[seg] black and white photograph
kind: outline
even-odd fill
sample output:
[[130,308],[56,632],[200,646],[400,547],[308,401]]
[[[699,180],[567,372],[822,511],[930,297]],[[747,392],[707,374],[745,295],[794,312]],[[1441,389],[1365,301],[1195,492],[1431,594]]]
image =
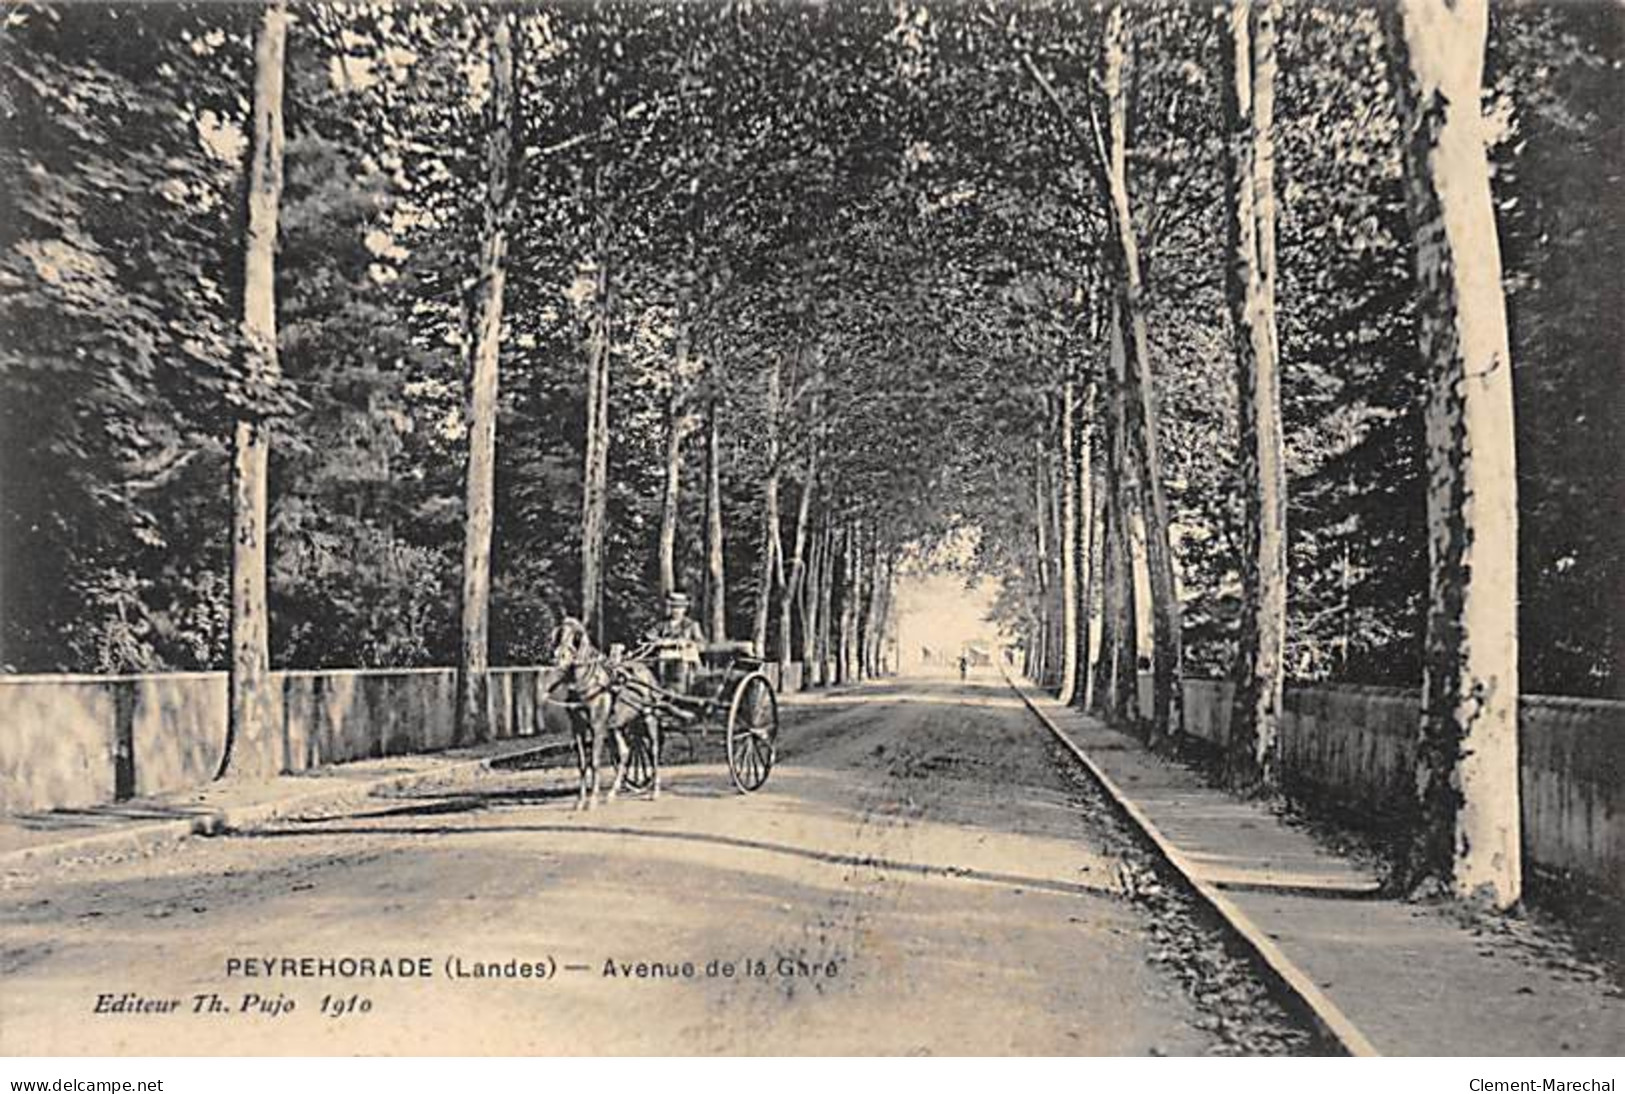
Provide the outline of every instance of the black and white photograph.
[[[1118,1057],[1155,1090],[1219,1073],[1150,1057],[1443,1057],[1439,1079],[1398,1089],[1615,1091],[1625,1047],[1625,284],[1625,5],[1616,0],[52,0],[0,3],[0,1059],[9,1090],[361,1089],[238,1064],[190,1087],[144,1057]],[[1348,1073],[1329,1061],[1231,1089],[1304,1091]]]

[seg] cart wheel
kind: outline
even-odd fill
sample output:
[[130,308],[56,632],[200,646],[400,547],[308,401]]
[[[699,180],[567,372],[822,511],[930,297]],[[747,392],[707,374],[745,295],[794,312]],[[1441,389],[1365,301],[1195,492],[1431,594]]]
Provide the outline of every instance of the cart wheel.
[[762,672],[753,672],[739,682],[730,704],[727,728],[728,769],[737,788],[745,794],[759,789],[766,781],[775,761],[779,720],[776,697],[770,680]]
[[658,762],[651,737],[645,732],[640,731],[629,735],[628,746],[629,753],[625,778],[626,786],[631,790],[641,792],[649,789],[654,783]]

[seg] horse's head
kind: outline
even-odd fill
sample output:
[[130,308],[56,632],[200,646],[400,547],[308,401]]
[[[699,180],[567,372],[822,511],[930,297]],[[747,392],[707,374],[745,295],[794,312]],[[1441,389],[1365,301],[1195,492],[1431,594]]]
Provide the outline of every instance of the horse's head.
[[553,665],[560,668],[572,668],[593,659],[594,653],[585,625],[579,620],[572,617],[565,617],[553,630],[551,640]]

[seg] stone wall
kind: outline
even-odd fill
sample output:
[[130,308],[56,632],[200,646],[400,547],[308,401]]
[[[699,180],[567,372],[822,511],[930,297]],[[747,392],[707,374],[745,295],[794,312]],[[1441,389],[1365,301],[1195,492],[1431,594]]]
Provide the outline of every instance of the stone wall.
[[[224,743],[227,707],[225,673],[176,673],[141,676],[0,676],[0,814],[82,808],[134,796],[156,794],[201,785],[214,775]],[[444,749],[452,745],[456,698],[454,669],[274,672],[280,711],[282,769],[289,772],[360,759]],[[493,738],[528,736],[544,732],[540,698],[551,672],[540,668],[500,668],[490,672],[490,704]]]
[[[127,676],[0,676],[0,814],[78,808],[199,785],[213,776],[224,740],[227,680],[222,672]],[[1520,707],[1525,848],[1534,864],[1573,874],[1625,894],[1625,703],[1529,695]],[[1378,687],[1320,686],[1288,688],[1282,730],[1282,774],[1288,790],[1378,828],[1405,824],[1410,804],[1418,699],[1414,691]],[[451,747],[455,711],[455,672],[449,669],[295,672],[273,674],[280,690],[282,766],[291,773],[327,764]],[[490,690],[493,737],[504,738],[565,731],[560,720],[544,726],[542,697],[548,669],[493,669]],[[1222,681],[1185,680],[1183,690],[1185,731],[1219,746],[1228,740],[1232,687]],[[768,668],[794,690],[802,683],[799,663]],[[1143,716],[1150,717],[1150,674],[1142,674],[1139,689]]]
[[804,679],[803,663],[798,661],[776,663],[773,667],[777,670],[773,677],[776,689],[781,692],[789,693],[803,690],[806,686]]
[[115,799],[119,771],[127,768],[127,759],[119,756],[120,744],[114,733],[128,695],[121,682],[88,677],[18,677],[0,682],[0,810],[11,813],[43,808],[80,808]]
[[[1521,790],[1525,853],[1538,868],[1582,876],[1589,884],[1625,895],[1625,702],[1537,696],[1525,696],[1520,703]],[[1282,726],[1282,779],[1288,792],[1361,820],[1376,830],[1406,824],[1411,810],[1415,742],[1420,715],[1418,692],[1404,689],[1342,685],[1288,687]],[[1233,686],[1221,681],[1185,680],[1183,692],[1185,732],[1221,747],[1228,741]]]

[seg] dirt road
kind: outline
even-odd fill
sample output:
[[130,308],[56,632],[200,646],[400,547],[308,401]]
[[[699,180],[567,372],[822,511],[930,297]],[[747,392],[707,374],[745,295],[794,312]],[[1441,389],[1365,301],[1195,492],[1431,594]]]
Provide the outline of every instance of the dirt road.
[[660,801],[624,800],[589,814],[573,813],[562,771],[504,771],[446,790],[371,802],[350,814],[287,821],[268,829],[199,841],[155,858],[90,865],[12,883],[0,901],[0,1049],[7,1053],[667,1053],[1110,1054],[1307,1051],[1310,1045],[1155,876],[1091,790],[1062,769],[1041,731],[1006,689],[991,681],[902,683],[786,706],[779,768],[761,794],[738,797],[714,762],[672,767]]

